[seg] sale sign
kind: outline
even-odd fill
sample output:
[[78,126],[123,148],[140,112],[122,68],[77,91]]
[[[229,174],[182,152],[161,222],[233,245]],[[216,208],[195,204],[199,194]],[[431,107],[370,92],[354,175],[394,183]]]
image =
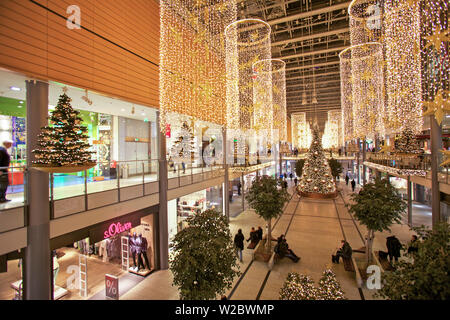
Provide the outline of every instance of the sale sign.
[[118,300],[119,300],[119,281],[118,277],[112,275],[106,274],[105,275],[105,288],[106,292],[105,293],[106,297],[111,299]]

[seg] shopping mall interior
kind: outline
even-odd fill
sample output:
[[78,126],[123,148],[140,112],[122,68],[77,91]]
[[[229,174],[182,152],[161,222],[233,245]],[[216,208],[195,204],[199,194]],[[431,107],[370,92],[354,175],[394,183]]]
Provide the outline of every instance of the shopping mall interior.
[[[79,1],[73,5],[61,0],[2,0],[0,10],[0,300],[343,300],[449,300],[450,294],[449,259],[450,227],[450,117],[449,0],[175,0]],[[217,211],[229,229],[213,231],[217,224],[211,220],[199,232],[193,222]],[[204,296],[183,281],[189,279],[201,282],[211,276],[217,280],[214,290],[208,287]],[[176,262],[187,252],[203,252],[201,257],[179,270]],[[412,274],[424,281],[411,281],[403,287],[398,283]],[[255,240],[251,228],[262,228],[262,236]],[[243,231],[243,249],[237,240],[238,229]],[[210,234],[223,234],[224,239],[204,239]],[[422,261],[438,261],[432,268]],[[183,247],[183,235],[191,240]]]

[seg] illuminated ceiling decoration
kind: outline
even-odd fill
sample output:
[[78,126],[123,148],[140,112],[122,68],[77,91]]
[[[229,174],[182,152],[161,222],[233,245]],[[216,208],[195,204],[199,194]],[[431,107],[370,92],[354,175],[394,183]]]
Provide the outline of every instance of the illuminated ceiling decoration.
[[343,136],[342,117],[342,113],[341,111],[331,110],[332,111],[328,111],[328,121],[331,123],[333,130],[336,130],[336,136],[335,147],[339,147],[342,146]]
[[176,115],[188,115],[198,119],[218,124],[225,124],[226,96],[226,76],[224,31],[226,26],[237,19],[236,0],[169,0],[160,2],[160,120],[161,130],[165,130],[166,125],[170,124],[168,116],[170,114],[171,121],[176,121]]
[[[273,93],[272,70],[272,59],[266,59],[255,62],[252,66],[253,74],[253,128],[258,135],[263,135],[269,138],[269,141],[272,141],[272,133],[274,118]],[[278,139],[278,134],[276,138]]]
[[[254,92],[259,92],[254,87],[254,81],[258,77],[253,70],[255,63],[261,60],[271,59],[271,43],[270,36],[271,30],[270,25],[263,21],[258,19],[244,19],[232,23],[227,26],[225,32],[226,62],[226,116],[225,123],[227,128],[232,129],[260,129],[264,127],[268,129],[271,124],[260,122],[265,118],[261,115],[264,110],[260,109],[264,104],[255,103],[258,97],[254,97]],[[272,92],[272,88],[268,91]]]
[[[255,75],[255,85],[254,90],[259,89],[253,92],[258,100],[264,100],[264,98],[258,98],[261,94],[267,97],[270,97],[270,91],[258,91],[261,89],[265,89],[265,85],[260,85],[261,80],[271,81],[272,85],[272,93],[271,93],[273,109],[273,130],[279,131],[278,132],[279,141],[287,141],[287,126],[286,95],[285,62],[279,59],[270,59],[268,60],[262,60],[255,63],[253,67]],[[270,109],[263,110],[261,111],[267,114],[262,117],[263,121],[265,117],[270,117]],[[263,127],[268,125],[266,123]]]
[[310,147],[312,140],[312,135],[309,122],[307,122],[306,117],[306,112],[298,112],[291,114],[291,123],[292,137],[293,147],[300,149],[307,149]]
[[386,64],[386,81],[387,105],[387,113],[385,119],[385,123],[390,132],[400,133],[407,128],[411,130],[416,134],[421,133],[423,124],[422,111],[421,62],[420,51],[420,6],[419,1],[413,0],[386,0],[384,4],[384,10],[383,23]]
[[351,50],[344,50],[339,54],[340,60],[340,68],[341,90],[341,96],[342,124],[343,130],[342,135],[343,143],[348,142],[354,139],[353,126],[353,100],[352,89],[353,79],[351,69]]
[[448,14],[450,5],[448,0],[422,0],[422,12],[421,27],[422,41],[421,45],[422,51],[422,67],[421,71],[424,102],[423,105],[429,110],[423,115],[433,114],[440,125],[446,114],[450,113],[450,110],[444,110],[450,108],[450,104],[449,93],[450,89],[449,78],[450,73],[449,46],[449,42],[450,38]]
[[350,36],[351,44],[354,45],[362,44],[370,42],[380,42],[382,34],[382,8],[379,0],[353,0],[350,4],[348,10],[350,21]]
[[[351,85],[351,93],[348,97],[348,87],[343,87],[343,99],[351,100],[352,107],[353,127],[353,138],[370,138],[374,139],[376,134],[384,135],[384,124],[385,112],[384,102],[383,53],[381,44],[376,42],[352,46],[344,50],[340,55],[343,77],[348,80]],[[348,105],[344,104],[343,112],[349,112]],[[348,116],[344,116],[344,121],[347,120]],[[347,75],[349,71],[352,75]]]

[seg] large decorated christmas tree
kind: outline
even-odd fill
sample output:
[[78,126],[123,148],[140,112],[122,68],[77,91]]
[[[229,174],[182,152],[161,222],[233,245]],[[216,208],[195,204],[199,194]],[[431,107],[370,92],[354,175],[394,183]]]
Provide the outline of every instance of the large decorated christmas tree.
[[324,154],[319,133],[319,129],[317,123],[314,123],[312,135],[312,142],[309,150],[306,156],[305,162],[303,169],[302,175],[299,182],[298,191],[302,196],[317,197],[332,197],[336,196],[336,188],[328,162]]
[[419,142],[416,137],[412,130],[408,128],[407,128],[403,130],[403,132],[395,139],[394,144],[394,152],[397,153],[405,153],[409,154],[414,153],[421,153],[422,151],[420,147]]
[[55,110],[51,112],[51,116],[49,117],[50,125],[41,128],[41,132],[38,137],[38,149],[32,150],[36,159],[33,163],[34,167],[65,167],[76,168],[89,167],[95,165],[95,161],[91,160],[91,152],[87,149],[91,147],[88,142],[87,128],[81,125],[82,120],[79,116],[79,111],[73,109],[70,103],[72,99],[64,92],[60,97]]

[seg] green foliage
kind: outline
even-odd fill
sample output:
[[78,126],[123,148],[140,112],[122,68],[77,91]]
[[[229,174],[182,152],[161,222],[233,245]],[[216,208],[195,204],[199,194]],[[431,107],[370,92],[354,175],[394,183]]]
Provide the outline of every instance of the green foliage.
[[347,204],[350,213],[354,214],[355,218],[367,227],[369,230],[382,232],[382,231],[386,230],[390,231],[389,227],[395,222],[400,223],[402,214],[405,210],[407,206],[400,196],[396,189],[390,184],[388,180],[377,178],[374,183],[368,183],[363,186],[359,193],[355,193],[350,195],[353,202],[351,205]]
[[181,300],[202,300],[215,299],[217,295],[224,294],[225,290],[231,288],[234,277],[240,275],[239,267],[236,261],[236,255],[234,251],[234,246],[226,217],[214,210],[206,210],[187,219],[188,227],[179,232],[174,238],[174,256],[170,261],[170,266],[174,277],[173,284],[179,288]]
[[333,158],[332,158],[328,160],[329,165],[331,170],[332,176],[336,178],[337,177],[342,173],[343,169],[341,162]]
[[277,217],[282,214],[285,203],[289,201],[289,193],[283,188],[278,188],[278,182],[275,178],[267,176],[260,177],[257,177],[248,191],[246,198],[250,207],[255,210],[256,213],[266,221]]
[[304,159],[301,159],[296,161],[295,170],[297,176],[300,177],[301,177],[303,169],[303,168],[305,161]]
[[395,271],[386,271],[382,276],[383,287],[379,291],[376,296],[393,300],[450,300],[450,257],[449,253],[450,245],[450,225],[444,221],[435,225],[432,231],[423,227],[413,229],[419,234],[418,252],[412,253],[410,259],[401,259],[395,264]]
[[296,273],[295,272],[289,273],[283,286],[280,291],[280,300],[346,300],[344,293],[334,273],[331,269],[326,269],[323,273],[321,278],[319,281],[319,287],[314,286],[314,281],[308,276]]

